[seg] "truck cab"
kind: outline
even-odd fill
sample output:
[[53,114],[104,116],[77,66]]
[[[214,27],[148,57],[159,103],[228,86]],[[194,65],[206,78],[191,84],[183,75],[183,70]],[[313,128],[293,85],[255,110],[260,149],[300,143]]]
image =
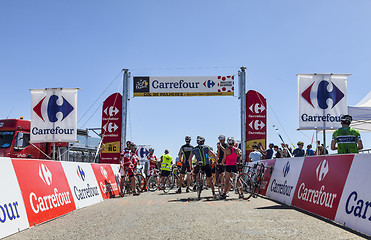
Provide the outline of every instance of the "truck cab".
[[45,159],[46,157],[44,153],[48,154],[47,143],[40,143],[30,144],[30,121],[21,119],[4,119],[0,121],[0,157],[23,158]]

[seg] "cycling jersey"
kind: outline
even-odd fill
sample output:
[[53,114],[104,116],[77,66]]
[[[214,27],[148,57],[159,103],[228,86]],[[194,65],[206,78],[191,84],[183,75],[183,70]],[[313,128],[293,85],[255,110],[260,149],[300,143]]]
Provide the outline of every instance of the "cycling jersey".
[[231,153],[230,155],[226,155],[226,166],[229,166],[236,165],[237,161],[237,158],[238,156],[235,151],[236,151],[235,148],[229,148],[231,149]]
[[[149,153],[147,156],[148,161],[149,160],[151,160],[153,161],[150,161],[149,162],[150,170],[151,170],[156,167],[156,164],[157,160],[156,156],[153,155]],[[154,162],[151,162],[154,161],[156,161]]]
[[131,163],[132,153],[129,149],[125,148],[125,149],[121,155],[122,155],[122,164],[124,167],[128,167]]
[[359,131],[355,129],[348,127],[343,127],[336,130],[333,134],[333,140],[337,141],[338,147],[338,152],[339,154],[352,153],[358,153],[358,150],[357,141],[362,139],[361,138]]
[[162,156],[161,170],[164,171],[171,171],[172,159],[172,157],[170,155],[166,154]]
[[192,151],[192,152],[196,157],[197,162],[202,162],[202,165],[209,165],[210,163],[208,155],[209,151],[210,151],[210,147],[205,145],[197,145],[199,146],[194,147]]
[[188,160],[191,153],[194,147],[188,143],[184,145],[180,148],[181,153],[182,151],[183,160],[183,164],[189,164]]
[[[223,158],[224,156],[224,152],[220,149],[219,157],[218,162],[218,163],[222,163]],[[228,146],[228,144],[224,143],[222,145],[225,150]]]

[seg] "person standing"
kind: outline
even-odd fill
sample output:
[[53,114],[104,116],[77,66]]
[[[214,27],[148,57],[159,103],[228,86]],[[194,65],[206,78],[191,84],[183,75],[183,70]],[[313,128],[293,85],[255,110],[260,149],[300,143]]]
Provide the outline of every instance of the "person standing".
[[[208,156],[211,155],[216,159],[217,159],[217,157],[215,153],[211,150],[209,146],[205,145],[204,146],[205,140],[206,139],[200,136],[197,136],[197,146],[193,148],[192,152],[189,157],[188,160],[194,175],[197,175],[199,171],[204,171],[206,175],[207,181],[209,185],[211,187],[213,198],[216,198],[214,187],[212,183],[212,175],[211,164]],[[197,163],[201,163],[201,167],[197,164],[193,169],[192,163],[192,159],[195,155]]]
[[249,155],[250,162],[253,162],[258,161],[262,159],[262,154],[258,151],[258,147],[255,143],[252,147],[253,150]]
[[315,151],[312,149],[312,145],[310,144],[308,145],[307,146],[306,155],[304,156],[314,156],[315,155]]
[[178,156],[182,164],[181,170],[180,172],[180,176],[178,179],[178,191],[177,189],[176,193],[181,193],[181,189],[184,179],[185,174],[187,174],[187,185],[186,192],[188,193],[191,180],[191,170],[190,165],[188,159],[194,147],[190,144],[191,140],[191,138],[190,136],[186,136],[185,139],[186,144],[185,144],[181,147],[179,151]]
[[225,170],[223,164],[222,166],[222,161],[224,157],[224,151],[221,149],[225,148],[224,149],[228,147],[228,145],[225,141],[225,136],[223,135],[219,135],[218,139],[219,141],[217,144],[217,156],[216,160],[217,160],[216,170],[215,179],[215,183],[218,183],[219,179],[219,177],[224,171]]
[[274,151],[273,149],[274,145],[275,144],[271,143],[270,142],[269,147],[266,151],[266,154],[265,159],[272,159],[273,157]]
[[298,147],[299,148],[294,149],[293,154],[294,157],[301,157],[305,156],[305,150],[303,149],[304,143],[300,141],[297,143]]
[[357,153],[359,152],[357,151],[363,149],[363,145],[359,131],[355,129],[350,127],[350,125],[352,121],[352,117],[349,115],[343,115],[341,118],[341,123],[342,127],[337,130],[333,133],[331,145],[331,149],[334,150],[338,150],[338,154]]
[[[161,156],[161,178],[160,183],[162,187],[164,187],[164,183],[165,177],[167,177],[170,175],[172,163],[172,158],[169,154],[169,151],[166,149],[164,152],[165,154]],[[162,190],[161,187],[158,189]]]

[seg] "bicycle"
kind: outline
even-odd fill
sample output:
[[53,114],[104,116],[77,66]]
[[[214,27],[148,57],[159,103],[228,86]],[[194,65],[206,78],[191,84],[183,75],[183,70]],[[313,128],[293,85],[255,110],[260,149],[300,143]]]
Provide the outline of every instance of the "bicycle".
[[[130,178],[128,174],[128,167],[124,167],[124,176],[121,177],[121,181],[120,184],[121,188],[121,192],[120,194],[123,198],[126,193],[128,194],[131,194],[133,191],[132,186],[130,180]],[[139,193],[139,190],[137,182],[137,178],[134,177],[135,182],[136,181],[135,185],[138,193]]]
[[197,197],[199,201],[201,197],[201,193],[205,184],[204,185],[205,179],[205,174],[203,170],[201,169],[202,167],[202,163],[200,162],[198,162],[197,165],[199,168],[199,170],[197,174],[196,175],[195,183],[196,187]]
[[158,189],[159,181],[159,171],[155,168],[154,167],[151,171],[150,176],[148,179],[147,183],[147,187],[149,191],[153,191],[152,192],[157,190]]
[[[269,168],[271,170],[270,173],[272,173],[273,169],[273,167],[270,167],[266,166],[262,163],[257,163],[252,167],[249,166],[249,170],[248,173],[250,176],[251,181],[252,179],[252,189],[251,193],[252,197],[257,198],[260,193],[261,186],[263,182],[265,169]],[[256,169],[256,171],[251,171],[251,168]]]
[[145,187],[144,182],[145,182],[145,178],[143,174],[143,168],[139,168],[138,167],[137,172],[135,175],[136,180],[136,184],[138,184],[137,189],[139,189],[140,192],[143,192]]
[[[241,199],[247,200],[251,197],[252,191],[252,181],[249,174],[246,173],[242,171],[242,170],[244,166],[245,165],[239,164],[237,165],[238,169],[237,173],[233,172],[230,178],[231,184],[231,189],[229,190],[234,190],[236,194],[238,194]],[[224,192],[225,184],[225,172],[224,172],[220,175],[219,179],[218,188],[219,194],[221,197]]]

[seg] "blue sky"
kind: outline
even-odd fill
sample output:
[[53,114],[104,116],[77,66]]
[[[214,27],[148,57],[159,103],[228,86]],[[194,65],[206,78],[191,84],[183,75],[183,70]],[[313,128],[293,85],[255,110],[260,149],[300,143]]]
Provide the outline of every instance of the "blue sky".
[[[120,70],[127,67],[133,76],[197,76],[236,75],[241,66],[247,67],[247,89],[257,90],[268,99],[268,142],[281,143],[272,125],[277,125],[286,142],[293,143],[302,140],[306,144],[310,142],[314,131],[297,131],[298,126],[297,73],[351,73],[348,82],[348,105],[354,105],[371,90],[371,31],[371,0],[343,1],[192,1],[94,1],[33,1],[1,0],[0,5],[0,76],[2,87],[0,98],[0,118],[17,118],[21,116],[30,120],[30,89],[56,87],[81,88],[78,95],[78,128],[101,127],[101,102],[112,93],[122,90]],[[159,156],[166,147],[174,157],[183,143],[185,135],[191,135],[194,140],[198,134],[204,136],[207,143],[214,148],[220,133],[240,139],[239,100],[235,97],[141,98],[130,99],[127,138],[138,144],[151,144]],[[364,146],[371,149],[369,133],[363,133]],[[327,135],[329,146],[331,134]]]

